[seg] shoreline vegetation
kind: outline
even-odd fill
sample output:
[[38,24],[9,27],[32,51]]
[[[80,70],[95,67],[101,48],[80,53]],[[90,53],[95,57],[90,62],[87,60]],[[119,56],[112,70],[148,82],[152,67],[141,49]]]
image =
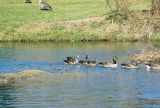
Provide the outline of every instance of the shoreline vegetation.
[[127,41],[131,42],[138,41],[160,41],[160,15],[151,15],[142,10],[148,9],[150,4],[142,4],[136,7],[133,12],[129,15],[127,19],[120,13],[107,11],[104,0],[98,0],[100,1],[92,0],[85,0],[83,1],[79,0],[73,1],[67,0],[63,1],[55,1],[48,0],[49,4],[53,5],[53,11],[43,11],[39,10],[38,4],[36,0],[33,0],[33,3],[29,4],[26,4],[22,2],[17,0],[14,1],[8,0],[0,2],[0,12],[1,10],[0,17],[0,42],[19,42],[52,41],[100,41]]
[[142,64],[146,64],[150,62],[155,63],[160,63],[160,49],[155,47],[156,46],[151,46],[153,47],[147,47],[144,49],[143,49],[139,52],[128,58],[129,61],[133,62],[137,62]]

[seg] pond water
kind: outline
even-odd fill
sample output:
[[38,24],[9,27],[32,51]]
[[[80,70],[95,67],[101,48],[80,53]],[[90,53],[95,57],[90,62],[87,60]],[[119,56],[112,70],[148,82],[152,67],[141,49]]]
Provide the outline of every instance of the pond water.
[[85,55],[89,55],[89,59],[94,60],[98,62],[103,61],[112,61],[112,56],[116,56],[120,59],[117,60],[118,64],[126,62],[128,57],[136,53],[142,49],[152,44],[140,43],[116,43],[100,42],[78,43],[70,43],[62,42],[64,43],[52,42],[40,42],[38,43],[0,43],[0,74],[9,73],[16,73],[20,72],[24,70],[39,70],[46,71],[52,73],[52,75],[41,78],[34,80],[21,81],[14,84],[0,84],[0,107],[5,108],[33,108],[37,107],[42,108],[160,108],[160,71],[156,70],[147,71],[143,65],[140,65],[138,69],[134,70],[121,69],[119,65],[117,69],[103,68],[99,66],[94,67],[90,67],[78,65],[68,65],[63,63],[63,59],[67,56],[72,56],[78,54],[80,55],[80,59],[85,59]]

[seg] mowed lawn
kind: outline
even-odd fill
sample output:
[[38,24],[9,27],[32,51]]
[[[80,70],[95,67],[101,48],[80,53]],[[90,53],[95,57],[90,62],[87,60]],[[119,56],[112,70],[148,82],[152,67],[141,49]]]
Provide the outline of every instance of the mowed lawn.
[[[116,38],[113,36],[116,32],[116,36],[122,32],[117,32],[113,25],[109,26],[107,21],[98,22],[101,18],[105,18],[110,10],[110,8],[106,6],[106,0],[46,0],[47,3],[50,4],[53,9],[52,11],[44,11],[40,10],[40,7],[37,0],[32,0],[32,4],[26,4],[24,0],[0,0],[0,41],[53,41],[84,41],[93,40],[97,41],[102,40],[113,40]],[[152,6],[150,0],[130,0],[130,8],[131,12],[140,12],[144,9],[148,9]],[[111,0],[110,4],[113,10],[115,9],[115,0]],[[75,23],[71,23],[66,24],[66,20],[70,22],[69,20],[75,21]],[[129,36],[134,38],[132,39],[128,39],[128,35],[126,40],[135,40],[135,36]],[[85,19],[94,19],[95,17],[99,17],[95,20],[91,21]],[[122,37],[120,34],[120,38],[124,39],[124,33],[122,33]],[[65,22],[62,24],[57,22]],[[80,21],[75,19],[82,19]],[[114,25],[117,25],[116,21]],[[135,34],[132,31],[131,34]],[[130,23],[130,20],[127,21]],[[134,29],[135,27],[131,28]]]
[[33,3],[32,4],[28,4],[24,3],[26,1],[24,0],[1,0],[0,3],[0,31],[14,28],[20,25],[22,25],[30,22],[39,21],[66,20],[82,18],[85,18],[95,16],[102,16],[106,14],[106,7],[105,0],[45,0],[53,7],[53,11],[41,11],[38,2],[38,0],[32,0]]
[[[45,0],[53,7],[53,11],[41,11],[38,2],[38,0],[32,0],[33,3],[32,4],[28,4],[24,3],[26,1],[24,0],[0,0],[0,31],[5,29],[9,29],[13,27],[30,22],[42,20],[42,21],[67,20],[73,19],[86,18],[96,16],[102,16],[106,14],[106,12],[110,9],[106,8],[106,0]],[[132,9],[136,10],[143,9],[149,6],[150,4],[149,0],[143,0],[137,1],[139,0],[134,0],[131,2],[132,6],[133,4]],[[114,5],[114,3],[110,3],[113,5]]]

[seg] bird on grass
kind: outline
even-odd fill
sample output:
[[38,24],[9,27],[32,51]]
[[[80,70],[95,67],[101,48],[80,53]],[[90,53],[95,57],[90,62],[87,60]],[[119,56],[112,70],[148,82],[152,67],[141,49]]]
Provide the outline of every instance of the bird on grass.
[[40,10],[52,10],[52,8],[49,4],[44,1],[46,0],[39,0],[39,4],[41,8]]
[[26,0],[25,4],[26,3],[32,3],[31,0]]

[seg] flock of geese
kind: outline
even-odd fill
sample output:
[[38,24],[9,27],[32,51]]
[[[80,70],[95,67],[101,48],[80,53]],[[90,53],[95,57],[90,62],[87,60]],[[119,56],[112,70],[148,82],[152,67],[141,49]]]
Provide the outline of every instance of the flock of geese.
[[[97,63],[96,61],[92,61],[88,59],[89,57],[90,56],[86,55],[85,60],[79,60],[79,55],[78,55],[71,57],[72,56],[68,57],[65,58],[67,59],[63,60],[65,64],[70,64],[72,65],[79,64],[87,66],[91,66],[93,67],[97,65],[102,66],[100,67],[111,68],[117,68],[117,61],[118,57],[114,56],[113,58],[113,62],[112,63],[106,62],[101,62]],[[127,69],[136,69],[138,68],[138,64],[140,63],[136,62],[135,64],[131,63],[133,64],[126,63],[122,63],[121,66],[122,68]],[[160,65],[158,64],[156,64],[152,62],[149,62],[145,64],[147,70],[154,69],[159,69],[160,71]]]
[[[39,0],[39,4],[41,8],[39,9],[42,10],[52,10],[52,7],[46,2],[44,1],[46,0]],[[30,0],[26,0],[25,3],[32,3],[32,1]]]

